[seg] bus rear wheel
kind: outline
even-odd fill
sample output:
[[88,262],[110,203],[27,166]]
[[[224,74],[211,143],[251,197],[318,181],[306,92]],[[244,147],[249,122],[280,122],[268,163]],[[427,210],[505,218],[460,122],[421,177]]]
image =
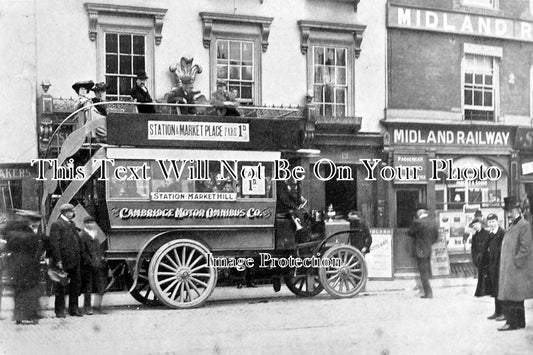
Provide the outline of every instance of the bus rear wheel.
[[[136,285],[134,289],[129,291],[131,296],[137,301],[143,304],[148,306],[153,307],[161,305],[160,301],[156,297],[150,286],[148,276],[148,270],[150,259],[142,258],[139,262],[139,268],[137,281]],[[126,280],[126,284],[129,289],[133,285],[133,281],[132,276],[128,275]]]
[[210,253],[209,249],[204,245],[198,241],[187,239],[169,241],[159,248],[152,258],[148,272],[149,283],[151,288],[159,300],[168,307],[175,308],[188,308],[197,307],[202,306],[215,288],[217,280],[217,271],[215,267],[209,265],[208,260]]
[[314,297],[322,292],[323,288],[320,282],[319,276],[316,269],[310,268],[297,268],[292,270],[290,274],[284,276],[285,283],[291,292],[300,297]]

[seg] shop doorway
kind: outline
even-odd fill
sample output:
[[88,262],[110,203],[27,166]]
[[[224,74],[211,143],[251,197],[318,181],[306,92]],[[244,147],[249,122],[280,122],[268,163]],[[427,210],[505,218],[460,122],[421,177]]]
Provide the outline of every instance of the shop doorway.
[[[325,182],[325,190],[326,206],[332,205],[337,213],[346,217],[351,209],[357,210],[357,198],[356,165],[344,164],[350,167],[353,175],[351,180],[345,181],[339,181],[335,178],[332,179]],[[327,165],[326,167],[325,176],[329,176],[330,172]]]
[[395,202],[396,212],[396,217],[394,235],[394,258],[395,272],[410,272],[415,270],[416,266],[416,262],[412,256],[412,240],[407,234],[416,214],[416,208],[418,204],[426,200],[426,193],[425,186],[421,187],[417,187],[403,188],[396,190]]

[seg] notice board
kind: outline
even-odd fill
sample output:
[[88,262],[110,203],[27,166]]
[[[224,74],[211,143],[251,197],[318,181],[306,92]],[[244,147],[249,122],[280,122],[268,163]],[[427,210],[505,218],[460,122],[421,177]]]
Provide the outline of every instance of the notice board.
[[366,261],[368,268],[368,274],[369,278],[393,278],[393,269],[392,256],[393,247],[392,243],[393,239],[393,229],[383,228],[371,228],[370,230],[372,238],[372,244],[370,249],[370,253],[366,255]]

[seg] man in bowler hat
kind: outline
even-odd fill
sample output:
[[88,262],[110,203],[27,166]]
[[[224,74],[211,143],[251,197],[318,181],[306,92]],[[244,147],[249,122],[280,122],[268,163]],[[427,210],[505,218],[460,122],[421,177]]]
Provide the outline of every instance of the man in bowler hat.
[[417,207],[416,218],[408,232],[408,236],[413,237],[414,251],[414,256],[416,259],[424,294],[421,298],[432,298],[433,294],[429,280],[430,278],[430,265],[431,247],[438,239],[438,228],[436,223],[433,219],[429,217],[428,211],[426,205],[421,204]]
[[[148,77],[144,71],[138,71],[136,79],[136,83],[131,90],[130,94],[134,100],[134,102],[143,103],[149,103],[153,102],[151,97],[146,86],[146,81]],[[139,113],[155,113],[155,106],[151,105],[145,105],[139,104],[137,107]]]
[[70,315],[81,317],[82,315],[78,307],[78,300],[80,289],[80,249],[78,229],[72,220],[75,217],[74,206],[68,203],[60,206],[61,215],[56,222],[52,223],[50,233],[50,244],[52,255],[52,262],[57,268],[65,271],[68,275],[70,279],[70,283],[66,286],[55,284],[56,293],[55,302],[55,313],[58,318],[65,318],[65,293],[68,292],[69,300],[68,310]]
[[522,217],[522,205],[513,198],[505,198],[505,208],[508,214],[509,226],[504,235],[501,248],[500,269],[498,287],[498,298],[502,303],[502,308],[506,323],[497,330],[504,331],[513,330],[521,328],[525,328],[525,320],[524,299],[533,298],[533,244],[530,223]]

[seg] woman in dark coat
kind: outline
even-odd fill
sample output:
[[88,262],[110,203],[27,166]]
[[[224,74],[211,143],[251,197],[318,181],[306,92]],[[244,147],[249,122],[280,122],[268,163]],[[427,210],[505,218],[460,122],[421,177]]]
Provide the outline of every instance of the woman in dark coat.
[[[13,221],[8,223],[4,229],[3,233],[7,242],[6,251],[12,254],[9,259],[9,267],[14,283],[14,319],[17,324],[27,321],[37,324],[40,317],[39,290],[39,283],[41,278],[40,271],[40,261],[41,251],[40,240],[32,227],[36,225],[27,220],[25,221]],[[35,223],[34,219],[31,222]]]

